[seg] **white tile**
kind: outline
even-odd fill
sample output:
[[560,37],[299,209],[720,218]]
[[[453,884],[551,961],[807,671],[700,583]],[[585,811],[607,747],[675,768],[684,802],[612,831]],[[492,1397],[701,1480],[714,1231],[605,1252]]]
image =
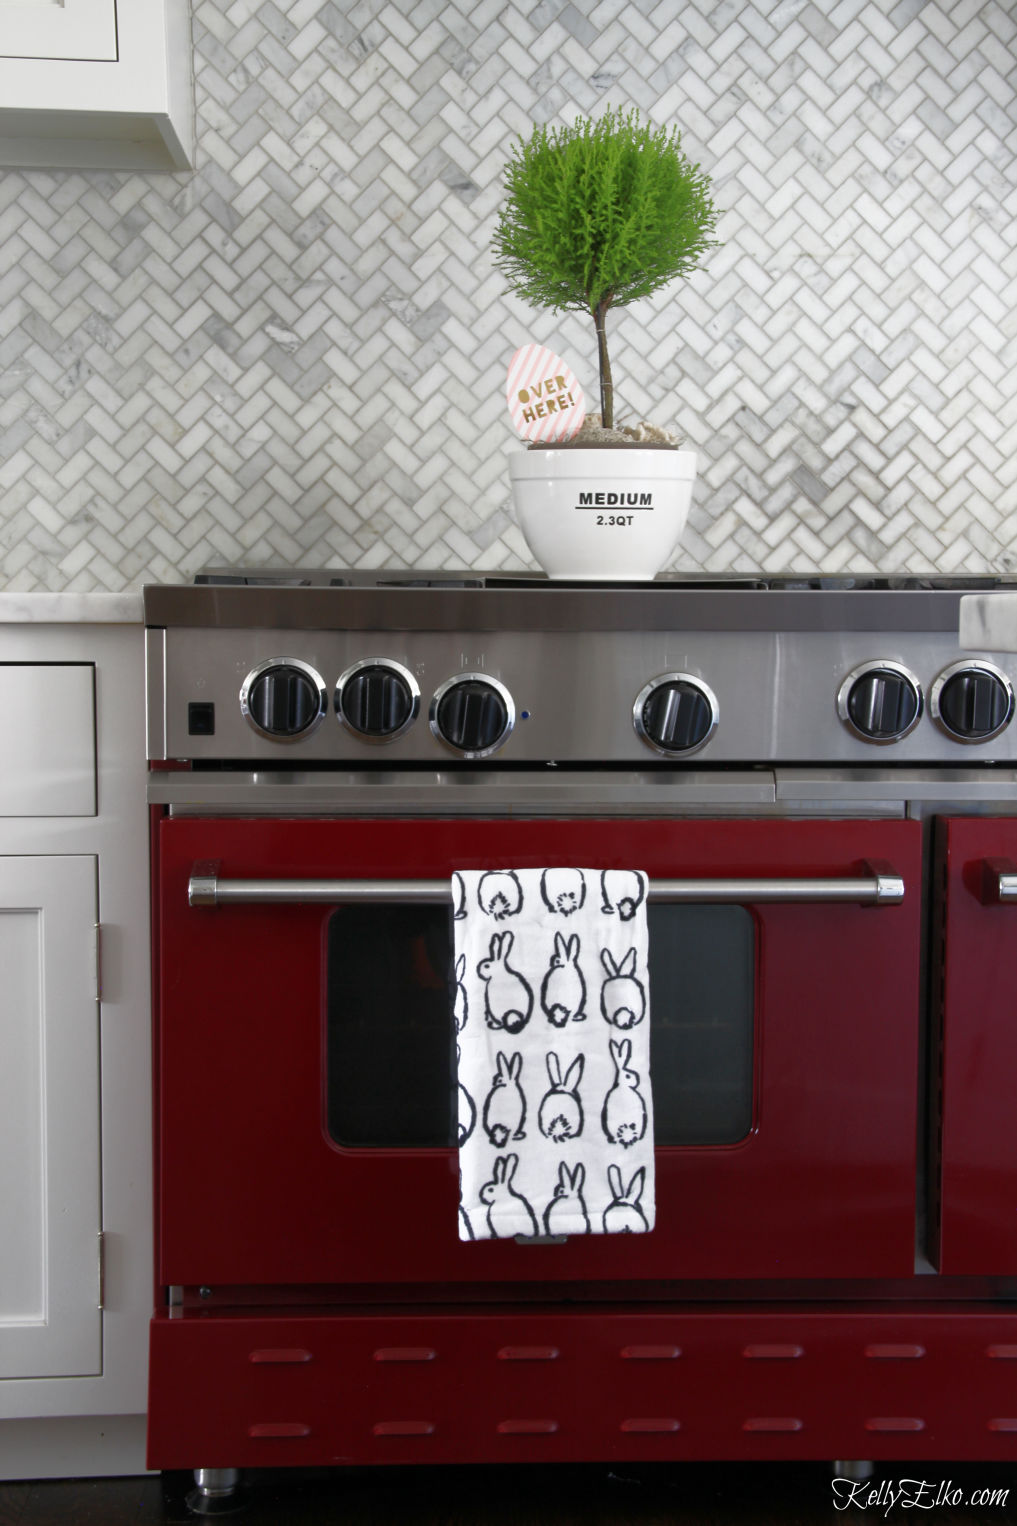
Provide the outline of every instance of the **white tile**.
[[263,12],[255,0],[195,0],[200,168],[189,178],[15,172],[0,180],[0,410],[3,580],[19,587],[114,586],[189,573],[202,559],[437,558],[447,564],[530,565],[519,530],[506,515],[504,365],[518,335],[554,343],[596,382],[591,337],[579,316],[534,313],[506,294],[488,247],[509,146],[538,116],[637,103],[654,121],[680,120],[686,145],[713,176],[725,244],[691,280],[619,314],[612,341],[619,393],[634,410],[677,418],[702,457],[685,565],[847,568],[865,563],[972,569],[1001,563],[1017,528],[1017,369],[1005,347],[1017,337],[1017,269],[1012,262],[1014,20],[997,7],[842,0],[829,12],[804,6],[620,4],[469,7],[437,1],[323,11],[317,0],[283,0]]

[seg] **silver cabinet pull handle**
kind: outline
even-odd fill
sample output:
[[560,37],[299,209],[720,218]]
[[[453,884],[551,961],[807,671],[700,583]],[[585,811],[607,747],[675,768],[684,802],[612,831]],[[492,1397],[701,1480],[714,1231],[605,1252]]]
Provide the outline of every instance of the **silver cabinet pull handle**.
[[[867,864],[868,874],[853,877],[721,878],[659,879],[649,882],[648,900],[655,903],[835,902],[879,906],[897,905],[905,898],[904,880],[891,867]],[[271,879],[223,878],[209,873],[192,875],[187,888],[190,907],[265,904],[323,904],[451,901],[451,892],[448,880],[364,879]]]
[[1002,858],[987,858],[982,861],[981,891],[980,898],[984,905],[1017,903],[1017,864]]

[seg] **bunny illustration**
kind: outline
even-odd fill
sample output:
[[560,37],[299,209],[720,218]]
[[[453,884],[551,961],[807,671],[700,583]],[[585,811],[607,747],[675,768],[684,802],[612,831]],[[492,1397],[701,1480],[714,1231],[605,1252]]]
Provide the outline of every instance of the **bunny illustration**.
[[647,1232],[648,1225],[639,1203],[643,1192],[645,1179],[645,1168],[641,1167],[634,1174],[627,1187],[623,1187],[621,1171],[617,1163],[608,1166],[608,1180],[613,1200],[603,1212],[603,1228],[605,1233],[634,1233]]
[[[457,1142],[460,1148],[464,1145],[471,1135],[475,1126],[477,1112],[475,1103],[460,1079],[458,1085]],[[460,1046],[456,1045],[457,1062],[461,1062],[461,1053]]]
[[551,1024],[561,1028],[571,1021],[585,1021],[586,982],[577,963],[580,951],[580,941],[577,934],[566,940],[560,933],[556,933],[551,961],[541,986],[541,1006]]
[[461,1169],[458,1174],[459,1194],[459,1205],[458,1209],[459,1221],[459,1240],[475,1240],[475,1235],[467,1212],[462,1201],[462,1174]]
[[451,877],[452,887],[453,919],[457,921],[462,920],[466,917],[467,913],[465,884],[461,874],[457,871],[453,871]]
[[464,980],[466,972],[466,956],[462,954],[456,959],[455,968],[455,988],[453,1013],[456,1032],[460,1033],[465,1026],[468,1019],[468,997]]
[[641,875],[631,870],[604,870],[601,875],[602,901],[602,911],[606,914],[613,914],[616,910],[621,921],[631,920],[644,898],[645,890],[645,883]]
[[[482,1185],[479,1198],[487,1207],[487,1225],[492,1238],[509,1238],[519,1233],[535,1235],[540,1233],[537,1219],[527,1199],[513,1189],[511,1184],[518,1165],[518,1155],[512,1154],[496,1156],[493,1163],[492,1179]],[[529,1227],[524,1230],[519,1227],[520,1217]]]
[[507,963],[513,942],[513,933],[506,932],[492,936],[488,957],[477,964],[477,974],[485,983],[485,1021],[491,1029],[504,1029],[510,1033],[517,1033],[529,1023],[533,1007],[533,992],[525,979]]
[[586,890],[585,880],[581,870],[570,868],[557,868],[543,870],[540,883],[541,895],[547,910],[568,917],[581,908],[585,902]]
[[617,965],[609,950],[602,950],[601,961],[608,977],[601,986],[601,1011],[606,1021],[621,1029],[629,1029],[643,1020],[646,1009],[646,999],[644,987],[635,976],[636,960],[636,948],[630,948]]
[[496,1057],[497,1068],[484,1104],[483,1115],[483,1126],[492,1145],[501,1149],[510,1140],[521,1140],[525,1138],[526,1098],[519,1081],[522,1065],[522,1053],[517,1051],[509,1057],[499,1051]]
[[481,909],[495,920],[500,921],[519,912],[523,903],[522,887],[516,874],[510,870],[490,871],[482,875],[478,884],[478,899]]
[[584,1121],[583,1109],[578,1090],[585,1062],[584,1055],[579,1055],[568,1068],[563,1081],[559,1056],[552,1052],[546,1055],[546,1065],[551,1086],[541,1101],[538,1114],[538,1125],[542,1135],[557,1142],[576,1138],[582,1133]]
[[[558,1181],[544,1214],[544,1230],[547,1235],[590,1233],[590,1223],[582,1191],[585,1175],[585,1167],[580,1161],[570,1172],[566,1162],[560,1162],[558,1173]],[[577,1229],[576,1218],[581,1219],[582,1227]]]
[[647,1113],[644,1100],[639,1091],[640,1075],[630,1067],[632,1044],[631,1039],[609,1040],[609,1047],[616,1071],[614,1083],[605,1096],[601,1117],[602,1128],[609,1142],[628,1148],[643,1138],[647,1125]]

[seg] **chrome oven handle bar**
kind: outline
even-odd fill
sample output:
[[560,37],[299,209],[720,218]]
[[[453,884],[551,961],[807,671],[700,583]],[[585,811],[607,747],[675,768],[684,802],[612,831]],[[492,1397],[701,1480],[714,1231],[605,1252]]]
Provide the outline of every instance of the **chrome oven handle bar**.
[[1001,904],[1012,904],[1017,902],[1017,865],[1010,860],[999,858],[989,858],[982,861],[981,902],[986,905]]
[[[905,897],[904,879],[889,866],[869,864],[867,874],[853,877],[760,877],[656,879],[649,883],[649,902],[674,903],[746,903],[763,902],[848,903],[877,906],[898,905]],[[188,884],[188,902],[191,907],[266,904],[321,904],[410,902],[414,903],[452,901],[449,880],[351,879],[269,879],[221,878],[212,873],[192,874]]]

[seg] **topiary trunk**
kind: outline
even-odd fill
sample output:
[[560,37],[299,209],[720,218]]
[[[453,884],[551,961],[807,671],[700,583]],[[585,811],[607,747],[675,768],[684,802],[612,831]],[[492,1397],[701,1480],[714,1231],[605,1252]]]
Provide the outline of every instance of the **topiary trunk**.
[[593,312],[596,328],[598,347],[601,422],[605,429],[612,429],[614,425],[613,410],[613,387],[606,333],[606,313],[610,302],[609,298],[599,303]]

